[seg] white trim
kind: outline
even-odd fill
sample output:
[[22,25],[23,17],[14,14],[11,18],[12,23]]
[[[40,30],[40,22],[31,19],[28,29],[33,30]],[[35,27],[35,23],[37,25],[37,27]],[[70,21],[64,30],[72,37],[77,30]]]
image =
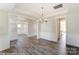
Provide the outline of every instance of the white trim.
[[75,34],[67,33],[66,42],[66,44],[74,46],[79,47],[79,35],[77,34]]
[[56,35],[56,33],[51,33],[53,32],[49,33],[51,32],[41,32],[40,34],[40,38],[41,38],[51,41],[57,42]]
[[37,36],[37,34],[35,33],[31,34],[28,34],[28,38],[29,37]]
[[10,41],[8,35],[3,35],[5,36],[0,36],[0,51],[10,48]]

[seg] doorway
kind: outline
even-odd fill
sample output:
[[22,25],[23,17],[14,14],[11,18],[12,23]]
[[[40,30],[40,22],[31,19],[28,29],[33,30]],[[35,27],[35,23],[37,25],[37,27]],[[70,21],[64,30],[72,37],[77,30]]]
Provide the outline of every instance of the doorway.
[[61,54],[66,54],[66,22],[65,17],[59,17],[59,19],[58,17],[56,21],[57,23],[56,22],[57,26],[56,28],[57,30],[57,38],[58,46],[60,51],[58,52]]
[[56,21],[56,27],[57,39],[58,41],[62,39],[66,39],[66,22],[65,17],[58,17]]
[[26,21],[25,23],[21,22],[23,23],[18,23],[17,26],[17,34],[27,34],[28,36],[28,23]]

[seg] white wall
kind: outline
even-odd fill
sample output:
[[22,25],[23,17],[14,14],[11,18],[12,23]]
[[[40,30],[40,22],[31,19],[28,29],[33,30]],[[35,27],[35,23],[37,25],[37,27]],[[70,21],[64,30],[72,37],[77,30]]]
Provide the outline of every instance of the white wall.
[[0,51],[3,50],[7,49],[11,46],[9,45],[10,43],[8,35],[8,13],[4,11],[0,11]]
[[75,11],[67,15],[67,20],[66,18],[67,22],[67,34],[66,43],[73,46],[79,47],[79,11]]
[[[28,36],[28,19],[26,19],[26,18],[22,16],[17,14],[10,13],[8,14],[9,24],[8,22],[9,28],[8,26],[9,32],[8,31],[9,35],[9,39],[12,40],[16,40],[19,33],[20,34],[27,34]],[[17,26],[19,24],[22,24],[21,28],[19,30]]]
[[7,36],[9,36],[9,40],[15,40],[17,35],[17,25],[15,16],[14,16],[9,13],[8,16],[8,21],[9,19],[8,23],[9,27],[8,25],[8,31],[9,35]]
[[48,22],[46,23],[47,22],[41,23],[40,32],[40,38],[47,39],[45,40],[55,41],[56,42],[57,41],[56,36],[56,18],[54,17],[50,17],[52,18],[48,18]]
[[38,35],[37,34],[37,23],[35,21],[29,20],[28,25],[28,35],[29,37],[34,36]]

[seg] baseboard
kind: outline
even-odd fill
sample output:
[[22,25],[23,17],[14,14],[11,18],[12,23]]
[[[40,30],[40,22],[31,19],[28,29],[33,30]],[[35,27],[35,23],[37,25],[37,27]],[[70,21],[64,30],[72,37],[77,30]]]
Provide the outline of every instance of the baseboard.
[[7,49],[0,51],[3,53],[7,53],[5,52],[9,53],[11,51],[10,48],[7,48]]
[[33,35],[35,36],[29,36],[28,38],[38,37],[36,36],[38,35]]
[[79,47],[78,47],[71,45],[66,44],[66,46],[70,47],[79,48]]
[[37,39],[40,40],[40,39],[48,41],[55,43],[58,43],[55,41],[53,41],[42,38]]
[[9,35],[2,35],[4,36],[0,36],[0,51],[4,50],[8,48],[10,48],[10,40],[8,36]]
[[79,47],[79,35],[77,34],[72,34],[74,33],[70,34],[72,33],[67,33],[66,42],[67,45],[71,45],[77,47]]
[[56,33],[45,32],[41,32],[40,38],[51,41],[57,42]]
[[[44,40],[53,42],[54,43],[58,43],[55,41],[43,38],[38,38],[38,40],[43,39]],[[30,36],[29,38],[37,37],[37,35],[33,35],[35,36]]]
[[32,35],[26,35],[29,37],[38,36],[34,34]]

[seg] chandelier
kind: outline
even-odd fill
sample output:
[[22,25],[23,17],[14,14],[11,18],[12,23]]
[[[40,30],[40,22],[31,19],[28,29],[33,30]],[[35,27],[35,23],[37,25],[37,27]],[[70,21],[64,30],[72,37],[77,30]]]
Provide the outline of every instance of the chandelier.
[[41,11],[42,10],[41,16],[39,20],[40,23],[48,22],[46,18],[45,19],[44,14],[43,10],[44,12],[44,7],[41,7]]

